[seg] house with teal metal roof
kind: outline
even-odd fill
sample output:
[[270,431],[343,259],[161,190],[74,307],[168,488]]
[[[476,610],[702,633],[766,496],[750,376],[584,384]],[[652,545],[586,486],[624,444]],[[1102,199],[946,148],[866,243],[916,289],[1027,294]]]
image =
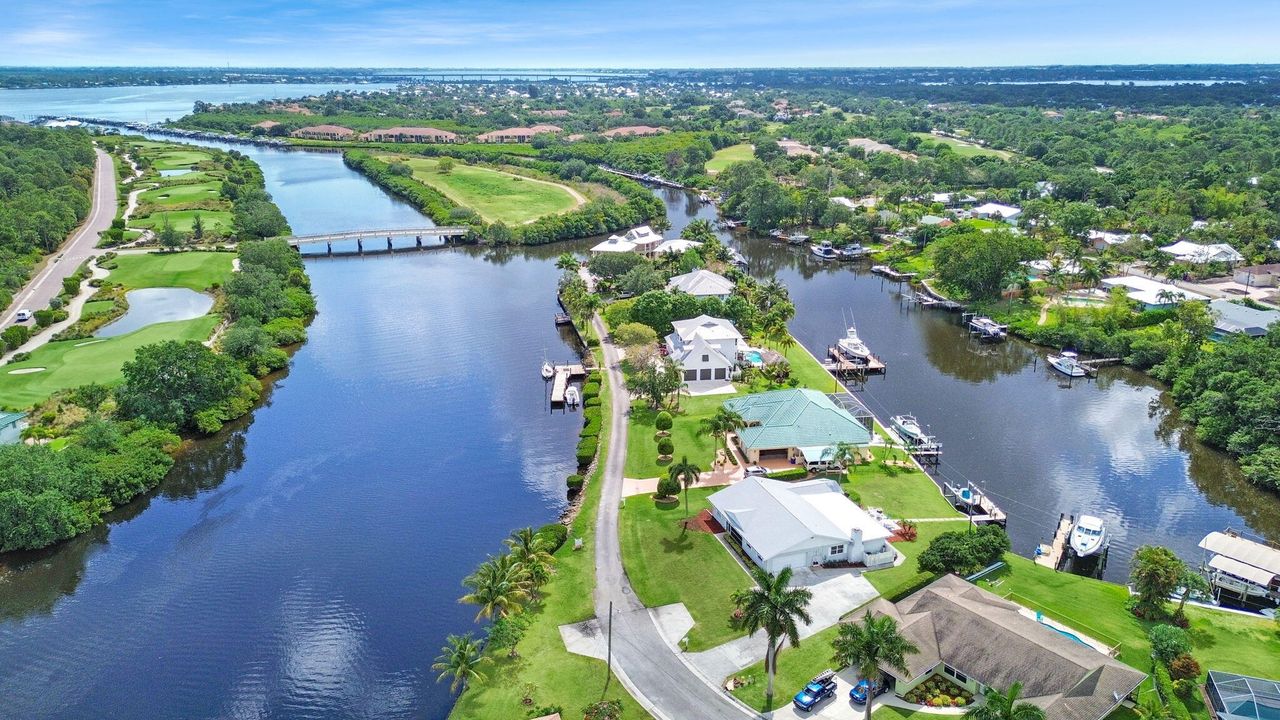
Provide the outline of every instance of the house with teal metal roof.
[[742,416],[747,426],[737,431],[737,442],[744,456],[751,463],[784,460],[794,464],[818,468],[829,463],[832,450],[839,443],[849,443],[859,447],[869,445],[871,438],[871,431],[825,393],[809,389],[790,389],[773,391],[733,398],[725,402],[725,407]]

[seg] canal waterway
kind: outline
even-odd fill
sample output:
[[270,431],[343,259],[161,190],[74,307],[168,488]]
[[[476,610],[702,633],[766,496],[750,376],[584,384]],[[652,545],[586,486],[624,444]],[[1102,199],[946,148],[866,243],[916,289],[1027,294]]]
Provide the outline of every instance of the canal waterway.
[[[960,486],[971,480],[983,489],[1009,514],[1009,531],[1016,552],[1027,555],[1050,538],[1060,513],[1097,515],[1103,519],[1112,538],[1105,579],[1124,582],[1133,550],[1145,543],[1163,544],[1196,564],[1203,554],[1196,545],[1207,532],[1232,527],[1280,542],[1280,498],[1246,483],[1233,460],[1195,440],[1193,429],[1183,423],[1162,385],[1145,375],[1124,367],[1103,368],[1098,380],[1068,382],[1044,363],[1045,350],[1017,340],[991,345],[969,339],[956,314],[910,307],[892,284],[869,272],[869,264],[826,262],[812,257],[806,248],[795,248],[741,231],[718,233],[747,256],[754,277],[776,277],[788,287],[797,312],[790,326],[793,335],[819,358],[843,333],[851,316],[864,342],[887,363],[887,375],[869,380],[856,394],[883,422],[902,412],[916,415],[944,445],[943,461],[934,476]],[[715,209],[677,190],[660,190],[675,234],[695,218],[715,220]]]
[[[219,435],[192,445],[157,492],[113,513],[108,524],[48,552],[8,557],[0,568],[0,689],[6,717],[291,718],[444,718],[453,698],[429,669],[447,635],[474,630],[474,607],[458,604],[462,579],[515,528],[553,523],[565,505],[564,477],[572,472],[580,415],[549,411],[546,386],[537,373],[545,355],[558,360],[576,356],[571,340],[553,326],[556,248],[533,252],[486,252],[470,246],[391,256],[318,260],[307,263],[319,308],[309,336],[260,408]],[[270,190],[297,232],[423,225],[429,221],[346,168],[336,154],[243,148],[262,165]]]

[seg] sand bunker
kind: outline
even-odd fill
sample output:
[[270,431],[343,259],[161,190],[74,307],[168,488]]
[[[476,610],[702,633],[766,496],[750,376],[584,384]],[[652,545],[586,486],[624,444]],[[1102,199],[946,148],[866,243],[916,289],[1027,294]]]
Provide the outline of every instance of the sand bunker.
[[29,368],[22,368],[9,371],[8,374],[13,375],[20,375],[31,374],[43,371],[47,369],[43,367],[33,367]]

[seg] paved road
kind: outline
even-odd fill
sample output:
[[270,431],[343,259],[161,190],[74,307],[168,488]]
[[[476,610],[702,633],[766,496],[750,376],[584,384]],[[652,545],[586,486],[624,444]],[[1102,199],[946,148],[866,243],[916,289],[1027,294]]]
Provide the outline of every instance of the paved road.
[[9,327],[20,309],[38,310],[46,308],[50,300],[62,293],[62,280],[72,275],[83,262],[98,253],[96,246],[100,233],[109,228],[117,209],[117,183],[113,164],[109,155],[100,149],[94,148],[97,156],[92,192],[92,206],[85,221],[62,246],[41,271],[23,288],[16,293],[14,301],[0,320],[0,328]]
[[[610,419],[612,448],[603,473],[603,485],[596,531],[595,555],[597,568],[595,606],[602,627],[607,627],[611,601],[613,606],[613,628],[612,649],[614,670],[627,688],[647,710],[660,720],[741,720],[745,717],[757,717],[702,679],[672,651],[642,603],[637,600],[623,568],[618,530],[619,508],[622,499],[628,410],[617,350],[606,342],[602,344],[609,383],[615,394]],[[600,338],[607,335],[598,315],[592,322]],[[721,678],[711,678],[717,684]]]

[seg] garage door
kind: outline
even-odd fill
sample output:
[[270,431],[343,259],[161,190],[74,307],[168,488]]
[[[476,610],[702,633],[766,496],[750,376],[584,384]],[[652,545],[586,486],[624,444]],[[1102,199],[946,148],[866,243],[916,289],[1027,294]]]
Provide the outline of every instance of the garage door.
[[780,459],[785,460],[789,457],[787,449],[773,449],[771,450],[761,450],[759,454],[760,460],[771,459]]

